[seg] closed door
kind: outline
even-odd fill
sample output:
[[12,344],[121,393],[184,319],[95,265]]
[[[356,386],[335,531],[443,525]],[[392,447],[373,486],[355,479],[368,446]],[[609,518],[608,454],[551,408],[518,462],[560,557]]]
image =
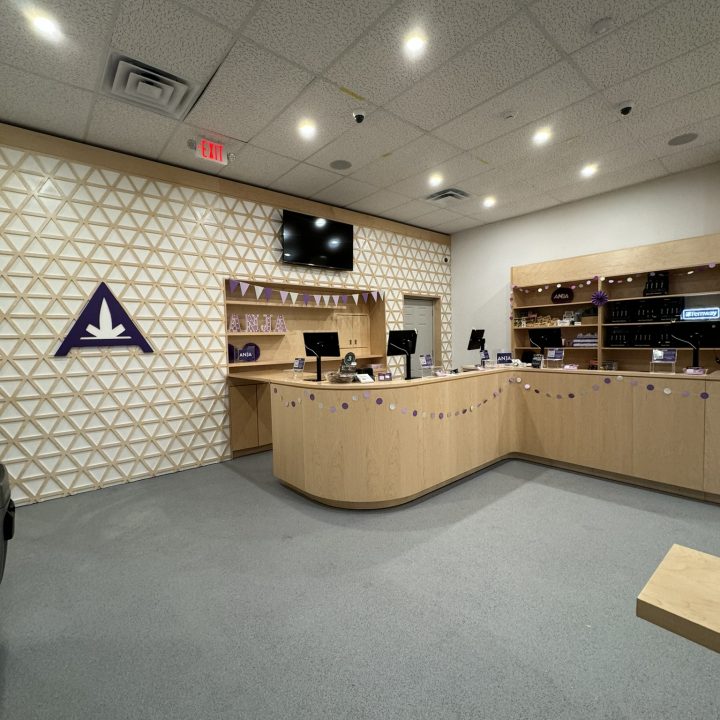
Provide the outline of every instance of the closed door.
[[[412,377],[421,377],[420,355],[434,354],[434,301],[431,299],[404,297],[404,329],[414,329],[418,332],[416,351],[412,358]],[[440,358],[433,357],[433,364],[437,365],[441,364]]]

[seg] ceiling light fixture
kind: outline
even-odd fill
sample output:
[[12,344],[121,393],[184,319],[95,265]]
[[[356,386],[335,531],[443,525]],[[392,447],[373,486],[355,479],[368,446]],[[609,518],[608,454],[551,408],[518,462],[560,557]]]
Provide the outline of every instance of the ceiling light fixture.
[[668,141],[668,145],[673,146],[683,145],[692,142],[698,138],[698,134],[690,132],[676,136],[672,138]]
[[552,132],[551,128],[547,127],[543,127],[536,131],[533,137],[533,143],[536,145],[542,145],[549,141],[552,136]]
[[316,218],[314,222],[314,223],[316,227],[321,228],[325,226],[327,222],[326,219],[322,218]]
[[596,174],[598,167],[598,163],[591,163],[586,165],[580,170],[580,175],[585,178],[589,178]]
[[497,201],[495,197],[493,196],[488,196],[484,198],[483,202],[483,206],[488,209],[491,208],[495,206]]
[[443,176],[439,173],[434,173],[429,176],[428,182],[431,187],[438,187],[444,180]]
[[302,119],[297,126],[298,132],[303,139],[307,140],[311,140],[316,136],[317,130],[316,124],[313,120],[307,119]]
[[25,11],[25,16],[34,32],[38,35],[47,40],[56,43],[61,41],[64,37],[59,25],[53,18],[36,10],[33,9]]
[[427,38],[425,34],[422,30],[416,29],[407,34],[404,39],[404,47],[405,55],[411,59],[415,59],[419,57],[424,53],[427,43]]
[[608,32],[611,28],[613,22],[611,17],[604,17],[593,23],[590,29],[592,33],[599,36],[604,34]]

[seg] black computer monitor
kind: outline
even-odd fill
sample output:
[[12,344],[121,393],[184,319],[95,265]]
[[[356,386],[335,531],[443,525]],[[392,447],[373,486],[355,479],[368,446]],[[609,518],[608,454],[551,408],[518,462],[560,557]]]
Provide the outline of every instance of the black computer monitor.
[[539,348],[541,354],[544,354],[545,349],[549,347],[562,347],[562,337],[560,327],[549,327],[547,328],[539,328],[529,329],[529,341],[532,346]]
[[720,347],[720,323],[712,321],[705,321],[693,322],[681,321],[672,325],[670,333],[672,338],[678,341],[683,345],[688,346],[692,349],[692,367],[699,367],[700,360],[699,355],[700,348],[707,347],[715,348]]
[[388,337],[387,356],[404,355],[406,358],[406,380],[414,379],[411,376],[411,355],[416,352],[417,331],[413,329],[411,330],[390,330]]
[[472,328],[467,348],[469,350],[480,350],[481,352],[485,350],[485,346],[484,329],[476,329]]
[[316,358],[317,370],[316,378],[312,381],[321,381],[321,357],[340,357],[339,338],[337,332],[304,332],[303,335],[305,350],[307,354]]

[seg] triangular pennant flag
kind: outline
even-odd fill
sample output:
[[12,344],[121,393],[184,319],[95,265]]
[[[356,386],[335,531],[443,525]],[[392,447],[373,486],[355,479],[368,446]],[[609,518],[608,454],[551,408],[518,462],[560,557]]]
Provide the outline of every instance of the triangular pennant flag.
[[338,295],[333,295],[332,298],[332,300],[335,306],[337,306],[338,305],[339,297]]
[[255,290],[256,298],[259,299],[262,295],[265,289],[263,286],[255,286]]
[[369,293],[365,292],[363,293],[362,294],[362,298],[365,303],[369,302],[368,301]]
[[229,280],[229,285],[230,293],[233,293],[237,288],[240,283],[236,280],[232,279]]
[[321,304],[321,298],[322,296],[318,294],[314,294],[313,297],[315,301],[316,304],[319,305]]
[[380,291],[382,290],[378,291],[378,296],[380,300],[383,300],[384,298],[384,291]]
[[288,291],[281,290],[279,291],[280,295],[282,304],[283,302],[284,304],[286,300],[288,295]]
[[309,294],[303,294],[303,301],[306,306],[309,302],[310,297]]
[[372,291],[372,294],[371,292],[374,301],[377,301],[378,297],[378,292],[376,291]]
[[105,283],[101,282],[72,326],[55,354],[56,357],[65,357],[72,348],[127,346],[138,346],[146,353],[153,353],[152,348]]
[[241,295],[244,296],[249,288],[249,284],[241,281],[240,283]]
[[290,292],[289,294],[292,304],[295,304],[297,300],[298,294],[297,292]]
[[348,298],[348,296],[346,295],[341,295],[340,298],[341,304],[347,304]]
[[352,296],[351,296],[356,305],[358,304],[359,300],[359,294],[352,294]]
[[268,287],[269,288],[265,288],[264,293],[266,300],[270,300],[272,293],[272,288]]

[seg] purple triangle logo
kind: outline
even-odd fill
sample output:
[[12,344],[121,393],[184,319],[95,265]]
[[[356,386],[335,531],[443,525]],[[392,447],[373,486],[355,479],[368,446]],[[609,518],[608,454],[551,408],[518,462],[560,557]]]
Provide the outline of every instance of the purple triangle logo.
[[146,353],[153,353],[152,348],[114,295],[105,283],[101,282],[70,329],[54,356],[65,357],[72,348],[131,346],[138,346]]

